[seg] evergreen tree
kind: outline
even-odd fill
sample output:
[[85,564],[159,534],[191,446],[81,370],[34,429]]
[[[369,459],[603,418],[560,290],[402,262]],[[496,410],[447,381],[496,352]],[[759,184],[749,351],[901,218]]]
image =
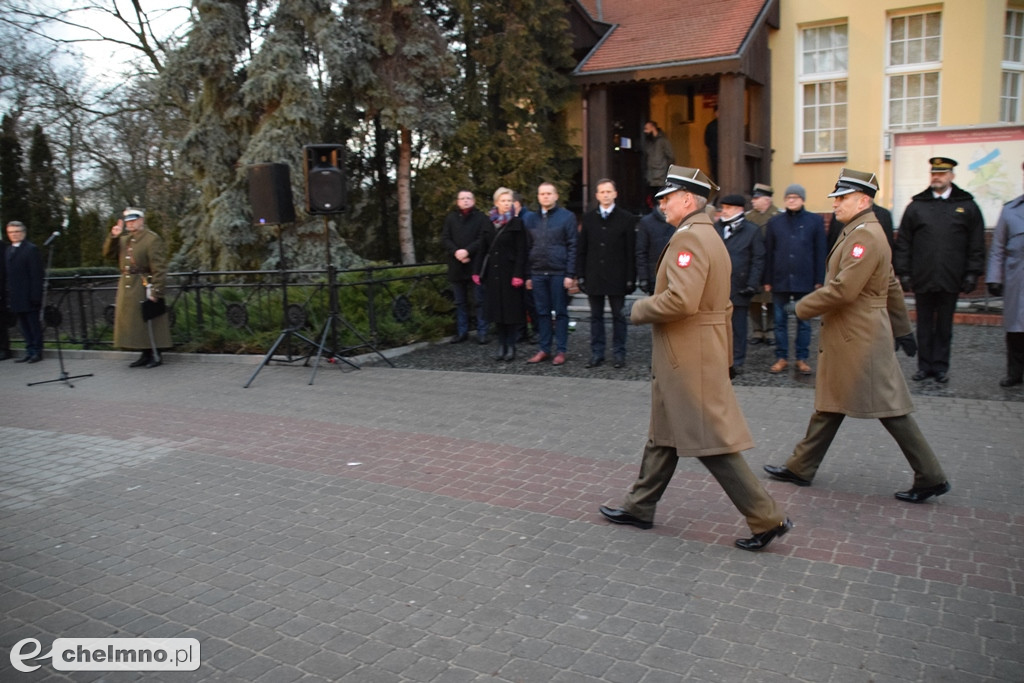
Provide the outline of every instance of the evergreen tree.
[[[175,260],[177,267],[208,269],[237,269],[254,266],[254,260],[231,248],[232,244],[251,243],[254,239],[245,216],[246,201],[239,200],[239,158],[250,133],[252,116],[243,107],[241,91],[246,72],[240,65],[247,56],[251,37],[247,17],[247,0],[223,0],[199,3],[194,14],[194,21],[185,44],[169,58],[159,86],[162,92],[180,92],[179,98],[188,102],[189,127],[181,140],[179,165],[191,180],[195,191],[192,202],[181,218],[182,246]],[[234,234],[238,228],[244,232],[241,236]]]
[[365,108],[367,118],[380,117],[383,128],[397,132],[397,161],[395,170],[398,207],[398,240],[402,263],[416,263],[415,241],[413,234],[412,170],[414,136],[439,142],[450,128],[451,112],[443,97],[447,79],[453,72],[453,65],[442,34],[418,2],[410,0],[352,0],[345,6],[346,26],[351,36],[353,53],[351,76],[358,100]]
[[[26,198],[26,183],[23,173],[23,154],[18,135],[16,117],[8,114],[3,116],[0,134],[0,225],[0,230],[11,221],[17,220],[29,224],[29,213]],[[28,224],[28,230],[33,230],[32,226]]]
[[443,20],[458,61],[461,79],[453,84],[451,99],[458,123],[457,129],[433,164],[421,174],[423,186],[431,191],[422,198],[426,209],[420,215],[435,222],[434,233],[439,233],[438,217],[450,209],[457,188],[469,185],[486,201],[480,208],[487,209],[492,191],[501,185],[515,189],[529,199],[540,181],[554,181],[565,197],[578,154],[569,144],[561,111],[574,89],[569,75],[573,67],[572,38],[562,0],[452,0],[449,12]]
[[[27,222],[31,225],[29,239],[41,245],[48,239],[52,232],[62,230],[63,204],[57,188],[57,179],[53,163],[53,158],[48,141],[40,125],[36,125],[33,129],[29,155],[28,173],[26,178],[27,200],[29,214]],[[60,267],[78,264],[68,262],[65,246],[66,241],[63,237],[51,245],[54,250],[53,266]]]

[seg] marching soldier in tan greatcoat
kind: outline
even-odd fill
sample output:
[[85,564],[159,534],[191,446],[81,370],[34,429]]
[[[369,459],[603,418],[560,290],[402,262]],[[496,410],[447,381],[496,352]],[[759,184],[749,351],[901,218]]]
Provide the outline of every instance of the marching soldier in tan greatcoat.
[[745,518],[754,536],[736,541],[738,548],[760,550],[793,526],[748,467],[740,452],[754,445],[728,375],[732,359],[730,286],[731,282],[731,259],[704,208],[711,192],[719,188],[700,170],[672,165],[663,188],[656,194],[669,224],[677,227],[658,263],[654,294],[635,303],[630,314],[633,324],[652,323],[652,403],[648,442],[645,447],[639,475],[619,508],[600,506],[600,512],[611,522],[651,529],[657,503],[666,490],[680,457],[696,457],[710,471]]
[[143,316],[142,303],[147,300],[156,304],[164,299],[167,268],[166,248],[162,237],[146,228],[143,209],[129,208],[124,210],[122,219],[113,226],[104,244],[103,253],[107,259],[116,258],[121,274],[118,285],[114,333],[114,345],[119,348],[142,351],[140,358],[131,363],[130,367],[156,367],[162,363],[159,354],[153,356],[153,349],[171,348],[172,344],[169,321],[166,312],[147,322]]
[[816,379],[815,410],[805,436],[784,466],[765,465],[764,470],[776,478],[802,486],[809,486],[845,416],[879,419],[897,442],[915,473],[912,488],[894,494],[898,500],[917,503],[948,492],[951,488],[938,461],[910,413],[914,408],[894,350],[902,347],[910,357],[917,351],[901,288],[893,273],[889,243],[871,207],[878,188],[875,174],[843,169],[832,196],[836,217],[846,225],[827,258],[826,284],[800,299],[796,306],[796,316],[805,320],[821,315],[821,324],[818,374]]

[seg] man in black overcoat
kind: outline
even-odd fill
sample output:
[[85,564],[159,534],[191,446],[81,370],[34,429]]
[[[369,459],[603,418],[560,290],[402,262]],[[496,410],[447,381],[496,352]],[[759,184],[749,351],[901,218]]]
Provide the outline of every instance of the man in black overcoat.
[[752,298],[758,291],[763,275],[765,259],[765,247],[759,226],[744,217],[745,199],[739,194],[729,194],[719,201],[722,210],[721,219],[715,223],[715,228],[724,241],[731,260],[732,268],[730,299],[733,305],[732,317],[733,356],[732,375],[742,374],[747,348],[747,332],[748,310]]
[[456,208],[446,215],[441,234],[442,247],[446,255],[448,279],[452,288],[456,310],[456,334],[451,343],[459,343],[468,340],[470,289],[475,305],[477,341],[482,344],[487,343],[488,322],[486,318],[484,307],[485,294],[482,286],[472,283],[473,268],[472,264],[480,249],[482,232],[490,227],[490,222],[486,215],[475,207],[475,196],[471,190],[461,189],[457,192]]
[[35,363],[42,360],[42,329],[40,317],[43,292],[43,268],[42,259],[38,248],[26,239],[26,228],[22,222],[12,221],[5,227],[11,243],[5,252],[6,283],[8,299],[7,304],[10,311],[16,315],[26,346],[25,355],[15,362]]
[[621,368],[625,365],[627,326],[624,310],[625,296],[635,290],[636,276],[636,216],[616,206],[617,193],[615,183],[609,179],[600,179],[596,186],[597,207],[584,215],[577,245],[577,261],[578,287],[587,295],[590,308],[590,331],[591,357],[586,367],[596,367],[605,363],[606,337],[604,322],[604,308],[606,298],[611,312],[613,332],[612,349],[614,367]]

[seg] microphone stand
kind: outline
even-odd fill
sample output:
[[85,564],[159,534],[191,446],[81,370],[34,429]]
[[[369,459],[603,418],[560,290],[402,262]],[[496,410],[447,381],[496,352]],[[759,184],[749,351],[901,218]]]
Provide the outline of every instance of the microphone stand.
[[60,369],[60,376],[55,379],[27,383],[28,386],[57,382],[65,382],[71,389],[75,387],[69,380],[85,377],[92,377],[92,373],[70,376],[66,370],[64,364],[60,329],[61,317],[59,306],[50,308],[46,305],[49,289],[49,280],[51,276],[53,251],[52,242],[61,234],[56,230],[43,245],[47,250],[47,261],[40,315],[43,331],[50,324],[54,328],[54,332]]

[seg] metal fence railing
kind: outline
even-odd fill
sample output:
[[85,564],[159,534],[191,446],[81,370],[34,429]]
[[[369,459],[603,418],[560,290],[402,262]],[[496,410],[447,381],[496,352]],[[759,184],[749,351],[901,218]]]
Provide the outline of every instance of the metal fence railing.
[[[408,323],[413,319],[416,306],[424,297],[451,302],[444,266],[436,264],[410,266],[377,266],[346,270],[335,269],[275,271],[198,271],[169,273],[167,279],[166,296],[175,346],[197,341],[209,329],[229,329],[253,334],[290,328],[316,329],[331,313],[332,287],[350,321],[364,335],[378,342],[384,323]],[[118,274],[47,277],[47,294],[43,317],[49,339],[53,327],[59,329],[62,341],[88,348],[110,348],[115,315]]]

